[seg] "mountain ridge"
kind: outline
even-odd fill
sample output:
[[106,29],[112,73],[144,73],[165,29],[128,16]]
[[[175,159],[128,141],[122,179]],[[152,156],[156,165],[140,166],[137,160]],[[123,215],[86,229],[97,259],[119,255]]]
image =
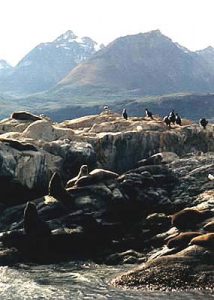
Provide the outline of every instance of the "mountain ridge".
[[11,92],[21,94],[29,94],[49,89],[53,86],[68,73],[71,69],[84,60],[90,57],[100,46],[90,38],[86,37],[82,38],[78,38],[70,29],[63,34],[56,38],[53,42],[41,43],[35,47],[26,55],[19,62],[12,70],[12,72],[6,77],[2,81],[0,77],[0,90],[4,92]]
[[214,74],[208,66],[207,61],[197,53],[188,50],[161,33],[158,29],[150,32],[120,37],[112,42],[103,49],[99,51],[86,61],[76,67],[63,79],[58,83],[55,89],[72,88],[78,88],[79,87],[83,89],[87,87],[103,88],[108,87],[109,89],[116,88],[129,91],[134,90],[141,95],[150,95],[183,92],[209,92],[214,91]]

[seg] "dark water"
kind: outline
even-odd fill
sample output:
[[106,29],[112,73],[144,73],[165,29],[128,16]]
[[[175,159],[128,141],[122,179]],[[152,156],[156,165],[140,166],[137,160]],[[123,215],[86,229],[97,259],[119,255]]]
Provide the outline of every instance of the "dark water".
[[124,271],[124,267],[117,267],[99,266],[92,263],[80,263],[71,262],[62,264],[44,266],[26,265],[20,265],[16,268],[0,267],[0,300],[9,299],[23,300],[28,299],[55,299],[59,300],[64,299],[73,299],[77,300],[82,299],[97,299],[101,300],[110,299],[118,300],[135,299],[144,299],[159,300],[163,299],[184,300],[201,299],[205,300],[214,299],[214,295],[209,292],[206,293],[196,292],[187,293],[181,292],[160,293],[156,292],[142,293],[142,291],[132,291],[113,288],[109,285],[109,281],[119,273]]

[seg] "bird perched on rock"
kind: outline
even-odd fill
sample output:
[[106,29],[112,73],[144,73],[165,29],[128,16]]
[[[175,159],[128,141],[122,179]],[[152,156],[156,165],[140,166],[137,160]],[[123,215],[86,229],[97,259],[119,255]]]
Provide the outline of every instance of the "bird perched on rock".
[[163,119],[163,120],[168,127],[170,128],[171,121],[170,120],[168,116],[165,116]]
[[212,181],[213,179],[214,181],[214,176],[211,174],[209,174],[208,177],[208,179]]
[[181,122],[182,124],[180,116],[179,116],[177,112],[175,115],[175,123],[181,126]]
[[175,124],[176,117],[175,116],[174,110],[172,110],[169,114],[169,116],[168,116],[171,123]]
[[150,119],[153,119],[153,115],[152,112],[150,112],[147,108],[145,109],[146,117],[152,118]]
[[103,109],[105,110],[103,111],[109,111],[109,106],[108,105],[104,105]]
[[199,125],[201,125],[205,130],[206,128],[206,127],[208,123],[208,122],[205,118],[201,118],[199,121]]
[[122,114],[123,118],[127,120],[128,119],[128,115],[126,109],[123,109]]

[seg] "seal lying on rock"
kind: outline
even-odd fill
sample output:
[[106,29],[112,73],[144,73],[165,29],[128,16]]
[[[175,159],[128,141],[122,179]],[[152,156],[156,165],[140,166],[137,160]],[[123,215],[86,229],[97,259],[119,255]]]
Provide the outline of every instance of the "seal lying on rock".
[[31,202],[27,202],[24,212],[24,230],[27,235],[32,236],[46,236],[51,234],[51,230],[49,229],[48,224],[40,219],[35,205]]
[[51,196],[65,204],[69,204],[70,201],[71,203],[72,198],[70,194],[68,193],[64,187],[63,183],[59,174],[55,172],[52,176],[49,182],[48,192],[48,196]]
[[181,233],[174,237],[168,240],[167,245],[168,248],[183,248],[187,247],[190,241],[195,237],[196,237],[203,234],[199,232],[183,232],[185,233]]
[[103,169],[94,169],[94,170],[90,172],[87,176],[83,176],[76,181],[75,184],[77,186],[83,186],[92,184],[97,183],[101,181],[112,179],[114,179],[118,177],[120,175],[114,172]]
[[33,121],[41,120],[41,118],[35,115],[34,115],[31,113],[24,111],[20,111],[12,113],[11,118],[18,120],[22,120]]
[[68,181],[66,185],[66,188],[70,188],[70,187],[74,186],[76,181],[83,176],[87,176],[88,174],[88,166],[86,165],[82,165],[79,172],[77,176]]
[[38,151],[36,147],[34,145],[27,143],[23,143],[19,141],[12,139],[4,138],[0,138],[0,142],[2,142],[15,149],[21,151]]
[[210,232],[214,232],[214,221],[212,221],[208,222],[208,223],[204,225],[203,229],[206,231]]
[[143,159],[137,162],[137,166],[153,165],[161,164],[161,163],[163,159],[163,157],[161,153],[156,153],[158,154],[155,154],[145,159]]
[[212,212],[208,210],[204,210],[202,211],[195,209],[191,208],[187,208],[178,212],[171,216],[171,221],[172,225],[182,230],[185,229],[189,229],[193,228],[198,224],[210,217],[212,216]]
[[214,251],[214,233],[206,233],[208,234],[204,234],[194,238],[190,241],[190,245],[196,245],[201,246],[207,248],[213,249]]

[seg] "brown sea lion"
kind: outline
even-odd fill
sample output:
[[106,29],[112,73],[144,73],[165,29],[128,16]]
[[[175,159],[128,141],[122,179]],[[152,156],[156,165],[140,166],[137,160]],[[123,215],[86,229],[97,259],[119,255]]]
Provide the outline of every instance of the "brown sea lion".
[[24,143],[13,139],[4,138],[0,138],[0,142],[2,142],[15,149],[21,151],[38,151],[36,147],[33,145],[28,143]]
[[197,237],[193,238],[190,242],[191,245],[195,245],[202,246],[202,247],[214,249],[214,233],[206,233],[208,234],[204,234]]
[[101,181],[112,179],[114,179],[118,177],[120,175],[116,173],[108,170],[100,169],[94,169],[94,170],[90,172],[87,176],[82,176],[81,178],[76,181],[75,185],[78,186],[83,186],[97,183]]
[[208,210],[204,210],[200,211],[196,209],[192,208],[187,208],[178,212],[171,216],[171,221],[172,225],[176,227],[181,230],[194,228],[195,226],[203,221],[208,218],[212,216],[212,212]]
[[203,233],[197,232],[181,232],[176,236],[168,240],[167,245],[168,248],[185,248],[193,238],[198,236],[202,234]]
[[208,223],[204,225],[203,229],[206,231],[210,232],[214,232],[214,221],[212,221],[208,222]]
[[45,221],[41,220],[38,214],[35,204],[31,202],[27,202],[24,212],[24,230],[27,235],[32,236],[46,236],[51,234],[51,231],[48,225]]
[[48,195],[53,197],[59,201],[63,202],[61,203],[69,204],[69,201],[70,203],[72,198],[71,196],[66,190],[64,187],[62,180],[60,176],[56,171],[52,176],[49,182],[48,193]]
[[87,176],[88,174],[88,166],[86,165],[82,165],[79,172],[77,176],[68,181],[66,185],[66,188],[70,188],[70,187],[74,186],[76,181],[83,176]]

